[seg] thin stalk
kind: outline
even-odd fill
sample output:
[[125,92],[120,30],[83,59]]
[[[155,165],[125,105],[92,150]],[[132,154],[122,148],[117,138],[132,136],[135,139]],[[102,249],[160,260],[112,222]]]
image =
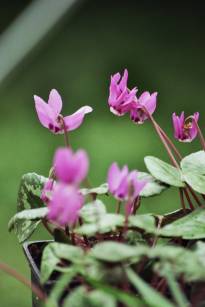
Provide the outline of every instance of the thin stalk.
[[140,206],[141,202],[141,199],[139,195],[137,198],[136,196],[136,198],[133,205],[133,210],[132,214],[135,215],[137,210]]
[[69,149],[70,145],[68,135],[64,119],[62,115],[59,115],[58,117],[58,121],[60,125],[64,132],[64,140],[66,147],[68,147]]
[[[164,218],[163,216],[159,216],[157,228],[158,231],[160,229]],[[156,246],[158,239],[159,238],[157,234],[154,239],[152,244],[152,248]]]
[[0,270],[13,277],[20,282],[32,290],[32,291],[39,299],[44,301],[46,300],[46,296],[41,289],[32,283],[22,275],[14,269],[9,266],[6,264],[2,262],[0,262]]
[[205,151],[205,140],[201,130],[199,126],[197,121],[196,121],[194,117],[192,117],[193,120],[196,126],[198,133],[201,144],[204,151]]
[[157,123],[155,121],[151,114],[148,112],[146,108],[144,108],[144,110],[151,121],[157,133],[165,148],[172,163],[177,169],[180,169],[179,165],[171,151],[160,130]]
[[183,211],[186,212],[186,208],[185,204],[184,197],[183,189],[181,188],[179,188],[180,199]]
[[190,198],[188,193],[185,187],[183,190],[185,194],[187,200],[189,204],[190,209],[193,210],[195,209]]
[[52,230],[50,228],[46,219],[42,219],[42,222],[44,226],[51,236],[55,235],[54,234]]
[[173,150],[174,151],[176,155],[179,159],[180,161],[182,158],[182,157],[180,153],[177,149],[176,147],[171,140],[159,125],[157,124],[160,131],[163,136],[167,142]]
[[197,196],[191,187],[187,184],[186,185],[186,186],[189,191],[196,202],[199,206],[202,206],[202,204]]

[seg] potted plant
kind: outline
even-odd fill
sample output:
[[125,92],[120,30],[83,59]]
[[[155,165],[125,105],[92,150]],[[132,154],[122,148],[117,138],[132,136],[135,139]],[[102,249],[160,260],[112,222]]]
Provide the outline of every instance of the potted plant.
[[[61,115],[62,101],[59,94],[55,89],[50,92],[48,103],[38,96],[34,96],[36,111],[41,124],[55,134],[65,134],[65,147],[57,149],[48,178],[32,173],[22,176],[18,197],[17,214],[9,221],[9,231],[14,230],[23,248],[32,271],[32,280],[41,292],[41,300],[33,297],[33,307],[42,303],[46,306],[82,307],[91,306],[107,306],[111,307],[124,306],[148,306],[165,307],[205,306],[205,206],[205,142],[198,123],[199,117],[198,112],[186,118],[183,111],[179,117],[174,113],[172,118],[175,138],[182,142],[190,142],[198,136],[203,149],[183,157],[169,138],[153,117],[157,102],[157,93],[144,92],[139,98],[135,87],[131,90],[127,87],[128,73],[125,69],[123,76],[118,73],[111,77],[108,103],[111,112],[118,116],[122,116],[128,113],[135,124],[142,124],[146,121],[150,121],[161,141],[172,164],[163,161],[156,157],[148,156],[143,159],[149,172],[130,171],[126,165],[120,168],[115,161],[109,168],[107,178],[103,184],[98,187],[92,187],[88,179],[89,161],[87,153],[83,150],[73,151],[69,139],[69,133],[81,125],[86,114],[92,111],[92,107],[84,106],[72,115],[64,117]],[[157,196],[170,187],[179,189],[179,210],[162,215],[137,213],[143,202],[143,198]],[[33,242],[27,241],[41,222],[52,236],[54,240]],[[115,212],[109,210],[108,205],[110,196],[116,200]]]

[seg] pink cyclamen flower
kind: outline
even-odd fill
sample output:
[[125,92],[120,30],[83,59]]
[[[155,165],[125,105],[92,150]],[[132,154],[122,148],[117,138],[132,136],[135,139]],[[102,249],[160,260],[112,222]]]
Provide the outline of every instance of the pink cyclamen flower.
[[89,166],[89,160],[87,154],[84,150],[79,150],[74,153],[71,149],[67,148],[59,148],[56,152],[54,158],[54,165],[55,173],[58,179],[63,182],[65,183],[72,184],[78,184],[82,181],[84,180],[87,175]]
[[53,179],[49,179],[45,182],[41,195],[41,200],[46,203],[49,202],[51,195],[54,185],[54,181]]
[[137,171],[133,171],[129,173],[128,167],[126,166],[123,167],[121,171],[117,164],[118,163],[113,163],[110,167],[108,171],[108,177],[107,181],[108,181],[109,190],[117,199],[122,200],[126,200],[129,198],[130,201],[133,201],[140,193],[143,189],[147,182],[147,181],[143,180],[139,180],[137,177]]
[[131,110],[131,106],[134,100],[135,100],[135,96],[137,91],[136,87],[131,90],[127,89],[128,72],[125,68],[123,76],[121,77],[120,73],[116,73],[115,75],[111,76],[111,79],[109,93],[108,103],[110,107],[110,111],[116,115],[121,116],[130,111]]
[[47,128],[55,134],[61,134],[67,131],[71,131],[77,128],[82,124],[85,114],[92,112],[92,108],[89,106],[85,106],[81,108],[77,111],[71,115],[64,117],[60,114],[62,107],[62,100],[60,94],[54,89],[52,89],[49,95],[48,103],[45,102],[41,97],[34,95],[35,106],[39,120],[43,126]]
[[[149,116],[148,117],[147,112],[150,114],[152,115],[154,112],[156,108],[157,98],[157,92],[155,92],[151,94],[147,91],[143,93],[142,93],[140,97],[137,99],[136,100],[134,104],[132,104],[132,109],[130,113],[130,116],[131,120],[138,124],[142,124]],[[144,109],[148,110],[146,111],[148,112],[145,111]]]
[[180,116],[178,116],[174,113],[173,112],[172,118],[174,130],[174,137],[178,140],[182,142],[190,142],[197,136],[198,132],[197,127],[195,123],[195,121],[198,122],[199,117],[199,113],[197,112],[192,115],[194,116],[191,116],[186,119],[185,118],[184,112],[182,112]]
[[83,196],[80,194],[76,187],[75,187],[71,185],[66,185],[62,183],[58,183],[55,187],[52,194],[52,199],[49,201],[48,206],[49,211],[47,216],[49,220],[53,221],[62,226],[68,225],[70,226],[74,225],[77,220],[79,216],[79,212],[83,204],[84,200]]

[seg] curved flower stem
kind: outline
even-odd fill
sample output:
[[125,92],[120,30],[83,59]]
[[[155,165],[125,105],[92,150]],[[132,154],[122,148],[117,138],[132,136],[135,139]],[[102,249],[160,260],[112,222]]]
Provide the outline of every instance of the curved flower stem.
[[205,151],[205,140],[201,130],[199,126],[197,121],[195,120],[194,115],[192,118],[196,126],[198,133],[201,144],[204,151]]
[[178,169],[180,169],[179,165],[171,151],[168,145],[163,136],[162,132],[160,130],[158,125],[155,121],[152,115],[148,112],[146,108],[143,108],[147,115],[151,121],[157,133],[165,148],[168,154],[170,159],[174,166]]
[[[164,217],[165,216],[159,216],[158,219],[157,229],[158,231],[161,227]],[[157,243],[159,237],[158,236],[157,234],[154,239],[151,247],[155,247]]]
[[189,191],[196,202],[201,208],[202,204],[197,196],[192,188],[187,184],[186,185],[186,186]]
[[44,226],[50,235],[53,237],[54,233],[53,232],[50,228],[46,219],[42,219],[42,222]]
[[140,206],[141,202],[141,199],[139,195],[137,198],[136,196],[136,198],[133,205],[133,210],[132,214],[135,215],[137,210]]
[[38,287],[32,283],[22,275],[18,272],[6,264],[2,262],[0,262],[0,270],[5,272],[7,274],[13,277],[20,282],[32,290],[33,293],[41,300],[45,301],[47,297],[46,296],[42,290]]
[[180,199],[183,211],[186,212],[186,208],[185,204],[184,197],[183,189],[181,188],[179,188]]
[[185,187],[183,190],[185,194],[187,200],[189,204],[190,209],[193,210],[195,209],[192,203],[188,193]]
[[157,124],[160,131],[163,136],[167,142],[173,150],[178,158],[179,158],[180,161],[182,158],[181,154],[179,152],[176,147],[171,140],[159,125]]
[[64,119],[62,115],[59,115],[58,117],[58,121],[61,126],[62,130],[63,128],[64,134],[64,139],[66,147],[70,147],[70,145],[67,131]]

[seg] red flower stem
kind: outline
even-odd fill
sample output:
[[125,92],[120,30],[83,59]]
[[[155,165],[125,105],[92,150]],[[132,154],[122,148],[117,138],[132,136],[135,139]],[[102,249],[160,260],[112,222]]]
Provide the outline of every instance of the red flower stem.
[[179,158],[180,161],[182,158],[181,154],[179,152],[176,147],[171,140],[159,125],[157,124],[160,131],[163,136],[167,142],[173,150],[178,158]]
[[0,262],[0,270],[13,277],[20,282],[32,290],[33,293],[41,300],[45,301],[47,297],[46,296],[42,290],[26,278],[14,269],[9,266],[6,264],[2,262]]
[[180,199],[183,211],[186,212],[186,208],[185,204],[184,197],[183,189],[181,188],[179,188]]
[[[163,216],[159,216],[158,218],[158,222],[157,229],[158,231],[160,229],[164,218]],[[153,239],[152,247],[154,248],[156,245],[159,237],[157,236],[159,235],[155,236],[154,241]]]
[[192,203],[188,193],[186,189],[184,188],[183,190],[185,194],[187,200],[189,204],[190,209],[193,210],[195,209]]
[[189,191],[196,202],[199,206],[202,206],[202,204],[197,196],[191,187],[187,184],[186,185],[186,186]]
[[144,110],[151,121],[157,133],[165,148],[172,163],[177,169],[180,169],[179,165],[172,153],[169,147],[164,139],[164,138],[159,128],[157,123],[155,121],[151,114],[148,112],[146,108],[144,108]]
[[141,202],[141,199],[139,195],[137,198],[136,196],[136,198],[133,205],[133,213],[131,214],[135,215],[137,210],[140,206]]
[[119,214],[121,209],[121,205],[122,203],[119,199],[116,204],[116,214]]
[[196,126],[198,133],[201,144],[204,151],[205,151],[205,140],[201,130],[199,126],[197,121],[196,121],[194,117],[192,117],[193,120]]

